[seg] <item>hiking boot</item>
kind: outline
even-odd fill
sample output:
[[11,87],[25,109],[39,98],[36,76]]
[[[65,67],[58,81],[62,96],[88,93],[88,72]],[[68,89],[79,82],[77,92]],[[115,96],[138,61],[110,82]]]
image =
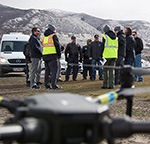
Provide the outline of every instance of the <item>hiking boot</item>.
[[61,90],[62,88],[63,87],[59,87],[57,84],[54,88],[51,89],[56,90]]
[[45,90],[49,90],[53,88],[49,85],[46,85],[45,88]]
[[38,85],[42,85],[44,83],[40,82],[35,83]]
[[101,88],[103,89],[107,89],[107,87],[102,86]]
[[32,89],[40,89],[40,87],[36,85],[35,85],[30,88]]

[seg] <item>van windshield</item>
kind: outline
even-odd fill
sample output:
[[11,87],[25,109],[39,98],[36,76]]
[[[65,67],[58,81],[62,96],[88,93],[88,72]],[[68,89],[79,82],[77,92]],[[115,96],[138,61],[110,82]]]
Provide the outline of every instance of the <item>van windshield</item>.
[[2,47],[1,52],[23,52],[24,48],[24,45],[28,42],[22,41],[3,41],[2,43]]

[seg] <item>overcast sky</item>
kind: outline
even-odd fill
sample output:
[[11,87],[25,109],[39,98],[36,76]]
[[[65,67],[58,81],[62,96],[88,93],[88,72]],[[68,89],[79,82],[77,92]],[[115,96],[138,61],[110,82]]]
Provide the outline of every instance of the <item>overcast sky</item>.
[[6,5],[18,8],[28,9],[32,8],[41,9],[58,9],[63,10],[80,13],[86,13],[95,16],[100,17],[98,18],[121,20],[143,20],[150,21],[150,0],[0,0],[0,3]]

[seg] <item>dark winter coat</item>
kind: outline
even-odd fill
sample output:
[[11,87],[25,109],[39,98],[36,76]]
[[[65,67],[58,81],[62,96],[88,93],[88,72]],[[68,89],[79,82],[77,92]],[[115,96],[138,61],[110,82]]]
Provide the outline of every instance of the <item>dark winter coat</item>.
[[42,56],[42,45],[40,41],[36,35],[32,34],[29,40],[29,45],[31,54],[31,58],[41,58]]
[[126,59],[130,58],[134,59],[135,57],[135,47],[136,43],[134,37],[132,35],[128,35],[127,37],[126,35]]
[[89,46],[87,45],[85,46],[83,46],[82,51],[82,56],[84,60],[87,59],[89,59],[88,50],[89,50]]
[[[61,53],[60,44],[57,36],[55,34],[53,37],[54,44],[56,49],[56,52],[58,53],[54,54],[43,55],[43,60],[46,61],[55,60],[60,58],[61,57]],[[49,29],[47,29],[44,34],[44,36],[48,36],[52,34],[53,34],[55,33],[53,32]]]
[[102,43],[99,41],[94,41],[90,44],[88,52],[89,57],[93,57],[91,58],[97,60],[101,59],[102,55]]
[[31,56],[29,44],[28,42],[27,44],[25,44],[23,53],[25,56],[26,63],[31,63]]
[[124,33],[123,35],[123,31],[121,31],[117,33],[118,41],[118,57],[125,57],[126,55],[126,39]]
[[[82,57],[81,50],[81,49],[80,45],[79,45],[75,43],[69,43],[66,48],[65,53],[65,57],[67,62],[68,57],[73,58],[77,58],[78,60],[79,57],[79,53],[80,55],[80,62]],[[69,55],[68,56],[68,54],[69,54]]]
[[141,53],[143,49],[143,44],[142,40],[138,37],[135,38],[136,44],[135,49],[136,55],[138,54],[142,54]]

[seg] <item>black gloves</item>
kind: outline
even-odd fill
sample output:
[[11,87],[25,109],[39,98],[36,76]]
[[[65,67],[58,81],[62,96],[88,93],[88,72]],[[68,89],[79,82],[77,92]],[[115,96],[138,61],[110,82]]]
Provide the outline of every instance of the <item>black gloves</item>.
[[64,46],[61,46],[61,51],[65,50],[64,49]]
[[82,63],[82,59],[80,59],[79,62]]
[[68,58],[65,58],[65,61],[68,62]]

